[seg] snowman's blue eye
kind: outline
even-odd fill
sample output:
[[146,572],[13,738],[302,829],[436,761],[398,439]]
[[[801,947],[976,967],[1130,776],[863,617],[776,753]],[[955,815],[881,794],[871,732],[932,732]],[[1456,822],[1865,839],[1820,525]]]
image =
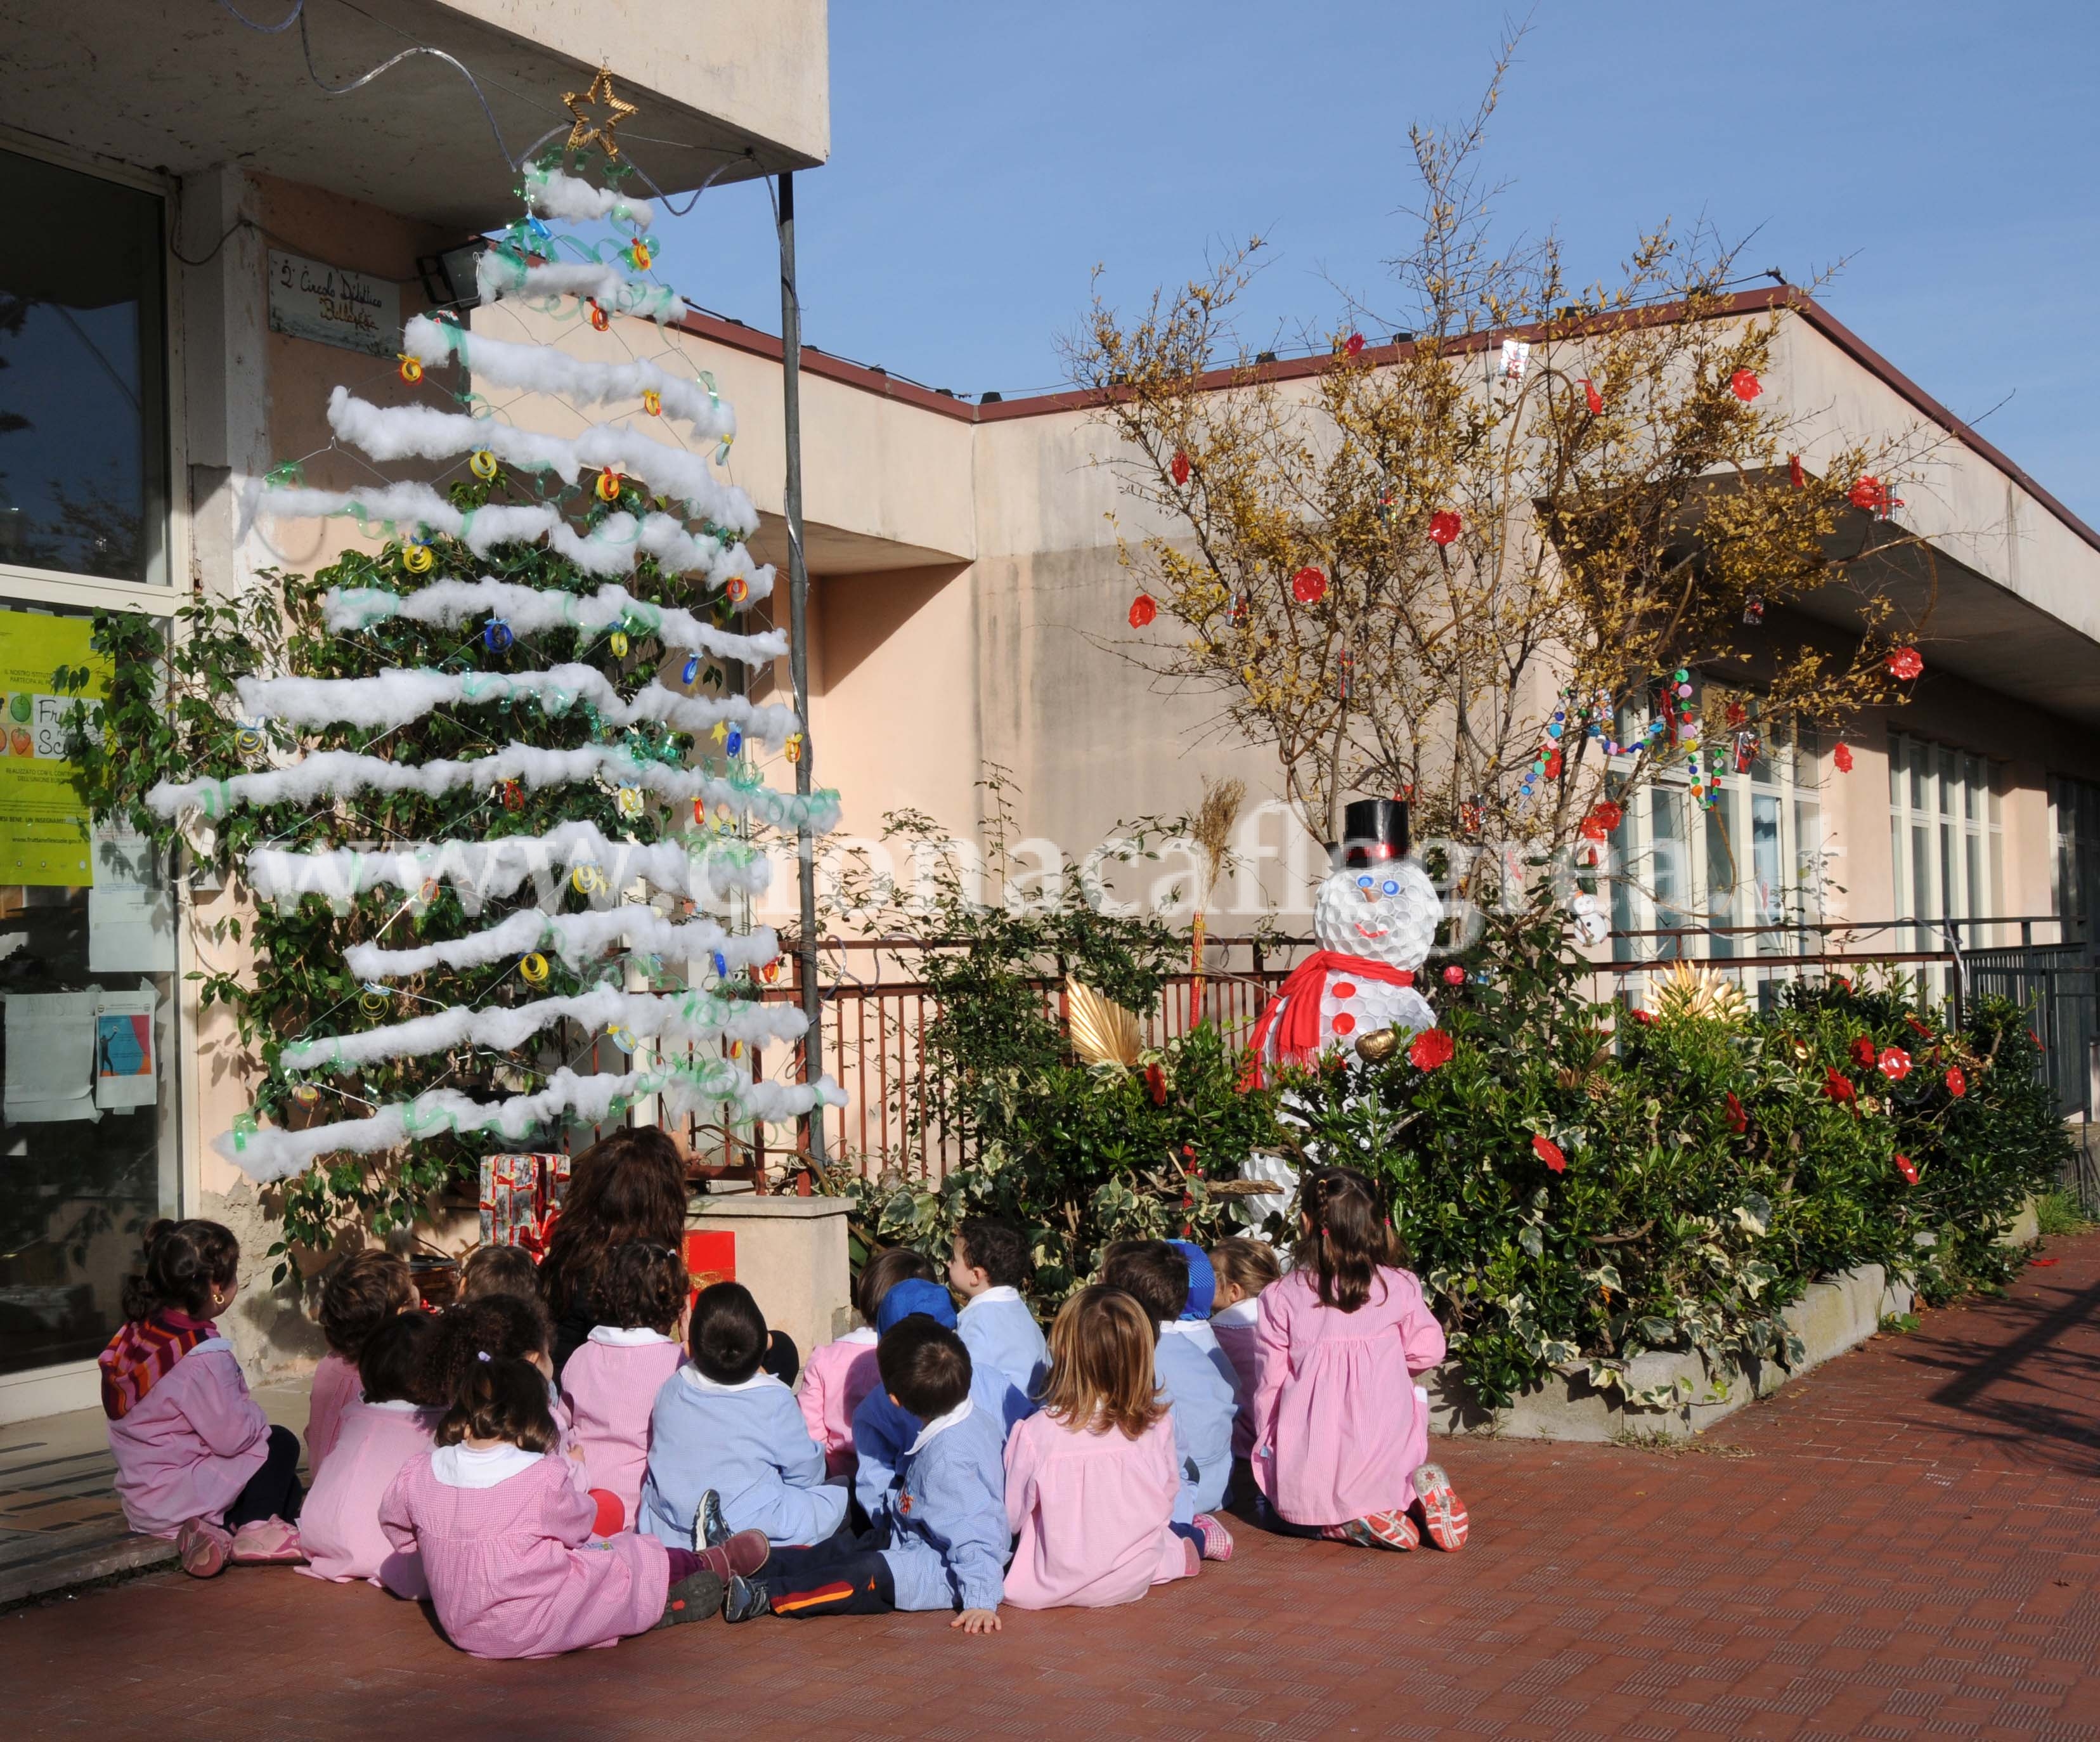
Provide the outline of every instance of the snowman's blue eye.
[[1369,889],[1372,886],[1373,880],[1368,875],[1364,875],[1358,878],[1359,888]]
[[1388,880],[1383,884],[1383,893],[1388,897],[1397,895],[1399,886],[1396,880]]

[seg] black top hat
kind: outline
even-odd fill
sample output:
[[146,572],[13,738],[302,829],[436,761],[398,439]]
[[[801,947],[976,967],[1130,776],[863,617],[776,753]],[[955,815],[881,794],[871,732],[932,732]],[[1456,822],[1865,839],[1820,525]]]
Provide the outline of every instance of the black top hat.
[[1405,858],[1410,848],[1409,806],[1405,800],[1378,797],[1352,801],[1344,808],[1343,841],[1330,849],[1330,855],[1338,868],[1357,867]]

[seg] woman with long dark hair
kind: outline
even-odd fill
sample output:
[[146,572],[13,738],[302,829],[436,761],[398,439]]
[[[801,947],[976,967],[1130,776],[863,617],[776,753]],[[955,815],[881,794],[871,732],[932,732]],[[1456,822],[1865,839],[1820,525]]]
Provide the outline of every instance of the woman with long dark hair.
[[602,1291],[615,1253],[632,1241],[677,1250],[682,1246],[688,1203],[685,1159],[673,1138],[655,1127],[615,1131],[575,1158],[564,1203],[539,1272],[541,1290],[555,1325],[554,1361],[557,1374],[602,1317]]

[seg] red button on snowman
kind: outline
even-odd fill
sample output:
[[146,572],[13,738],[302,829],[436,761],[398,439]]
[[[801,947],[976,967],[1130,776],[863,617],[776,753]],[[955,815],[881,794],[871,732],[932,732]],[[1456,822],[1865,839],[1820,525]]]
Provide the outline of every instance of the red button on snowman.
[[1360,1037],[1393,1026],[1407,1033],[1435,1025],[1435,1012],[1413,983],[1432,945],[1443,906],[1425,871],[1409,856],[1408,806],[1397,800],[1369,800],[1350,804],[1344,813],[1344,842],[1331,851],[1337,867],[1315,896],[1314,929],[1320,949],[1294,970],[1259,1017],[1251,1039],[1257,1080],[1280,1065],[1312,1066],[1325,1051],[1352,1048]]

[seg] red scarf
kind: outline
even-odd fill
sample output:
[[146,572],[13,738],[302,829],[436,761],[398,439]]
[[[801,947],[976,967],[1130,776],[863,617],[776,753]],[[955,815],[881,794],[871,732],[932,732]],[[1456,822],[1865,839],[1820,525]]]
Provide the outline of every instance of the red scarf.
[[101,1374],[101,1398],[107,1418],[119,1420],[143,1400],[156,1383],[168,1374],[182,1357],[216,1332],[216,1324],[169,1309],[144,1321],[126,1321],[98,1357]]
[[1266,1043],[1272,1030],[1275,1030],[1278,1065],[1309,1065],[1317,1058],[1321,1045],[1321,1010],[1325,981],[1328,976],[1374,981],[1398,986],[1413,986],[1415,977],[1412,970],[1391,967],[1371,959],[1321,950],[1314,953],[1293,970],[1259,1017],[1251,1038],[1252,1056],[1246,1080],[1253,1087],[1262,1087]]

